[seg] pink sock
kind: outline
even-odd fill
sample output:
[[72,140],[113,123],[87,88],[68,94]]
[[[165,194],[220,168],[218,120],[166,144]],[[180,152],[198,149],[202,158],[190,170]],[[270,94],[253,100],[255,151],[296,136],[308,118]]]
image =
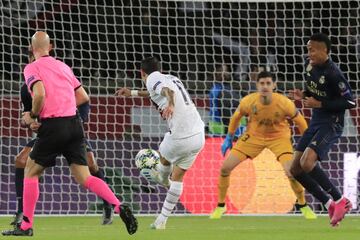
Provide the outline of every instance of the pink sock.
[[21,224],[21,229],[26,230],[32,227],[33,223],[33,219],[36,205],[39,195],[39,188],[38,177],[34,177],[32,178],[24,178],[23,197],[23,208],[24,218]]
[[86,180],[84,186],[96,194],[101,198],[105,200],[111,204],[115,206],[114,211],[114,212],[118,213],[120,212],[119,205],[120,207],[120,202],[108,186],[104,181],[98,178],[93,176],[89,176]]

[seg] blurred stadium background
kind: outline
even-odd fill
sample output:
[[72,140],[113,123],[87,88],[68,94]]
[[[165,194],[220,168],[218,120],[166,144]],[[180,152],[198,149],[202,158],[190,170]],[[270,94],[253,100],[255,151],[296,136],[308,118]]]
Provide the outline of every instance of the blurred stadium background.
[[[159,212],[165,195],[165,189],[148,185],[145,180],[140,178],[133,159],[139,149],[150,147],[156,149],[167,127],[160,119],[148,100],[138,98],[130,99],[116,98],[112,95],[118,87],[144,88],[140,80],[139,63],[144,56],[157,55],[162,61],[163,71],[179,76],[187,87],[204,120],[208,124],[211,119],[209,112],[209,93],[216,81],[222,81],[225,74],[233,92],[242,97],[254,90],[254,79],[258,71],[265,69],[273,71],[278,81],[278,92],[284,92],[295,87],[302,87],[303,62],[306,55],[306,41],[312,33],[321,31],[329,35],[333,43],[331,58],[337,62],[348,78],[359,104],[360,82],[360,3],[356,1],[200,1],[94,0],[17,1],[7,0],[0,3],[1,40],[0,45],[0,150],[0,215],[14,214],[16,204],[14,182],[14,158],[31,137],[31,133],[18,125],[21,108],[19,100],[19,88],[23,82],[22,70],[27,62],[27,49],[32,35],[38,30],[46,31],[53,40],[54,47],[53,56],[63,60],[72,68],[91,96],[91,119],[87,126],[87,132],[99,164],[106,169],[106,177],[118,196],[139,214],[153,214]],[[255,161],[242,164],[234,173],[228,199],[229,213],[294,214],[294,198],[283,173],[271,152],[265,151]],[[223,136],[210,131],[207,135],[206,147],[186,177],[184,193],[174,213],[208,214],[216,203],[216,185],[219,168],[223,159],[219,151]],[[358,106],[347,113],[345,132],[341,140],[331,151],[323,164],[336,184],[354,204],[353,213],[359,213],[360,127],[360,110]],[[99,213],[98,199],[77,186],[71,178],[63,160],[59,158],[59,166],[48,170],[42,179],[40,200],[36,211],[40,214],[80,214]],[[308,195],[308,200],[317,212],[323,211],[322,205]],[[310,112],[298,104],[308,118]],[[227,66],[220,71],[218,66]]]

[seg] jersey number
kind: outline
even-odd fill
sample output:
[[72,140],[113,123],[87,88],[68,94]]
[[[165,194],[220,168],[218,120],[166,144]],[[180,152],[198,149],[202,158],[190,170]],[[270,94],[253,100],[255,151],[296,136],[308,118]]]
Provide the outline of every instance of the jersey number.
[[173,80],[173,83],[177,86],[181,93],[183,98],[186,105],[189,105],[190,103],[190,98],[188,93],[184,87],[183,83],[181,81],[177,80]]

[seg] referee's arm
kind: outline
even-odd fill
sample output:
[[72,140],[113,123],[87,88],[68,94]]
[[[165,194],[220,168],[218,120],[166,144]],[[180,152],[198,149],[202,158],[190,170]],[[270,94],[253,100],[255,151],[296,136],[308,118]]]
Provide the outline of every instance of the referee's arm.
[[89,102],[89,97],[85,90],[81,85],[80,87],[79,87],[75,90],[76,104],[77,107],[85,103]]
[[36,81],[32,86],[33,97],[32,98],[32,108],[30,113],[31,117],[35,118],[38,117],[43,107],[45,100],[45,89],[43,84],[42,81]]

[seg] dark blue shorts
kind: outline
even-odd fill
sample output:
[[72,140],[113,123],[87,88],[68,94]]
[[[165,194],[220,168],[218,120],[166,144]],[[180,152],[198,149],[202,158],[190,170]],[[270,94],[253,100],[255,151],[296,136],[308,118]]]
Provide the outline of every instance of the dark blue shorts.
[[307,147],[312,148],[317,154],[320,161],[325,158],[332,145],[337,142],[341,135],[343,131],[343,126],[337,123],[331,123],[333,124],[310,125],[308,129],[304,133],[300,139],[296,147],[296,151],[304,152]]
[[86,151],[89,152],[93,152],[93,150],[88,140],[87,139],[83,140],[85,141],[86,147]]
[[30,140],[26,145],[26,147],[28,147],[32,148],[34,146],[36,139],[37,138],[34,138]]

